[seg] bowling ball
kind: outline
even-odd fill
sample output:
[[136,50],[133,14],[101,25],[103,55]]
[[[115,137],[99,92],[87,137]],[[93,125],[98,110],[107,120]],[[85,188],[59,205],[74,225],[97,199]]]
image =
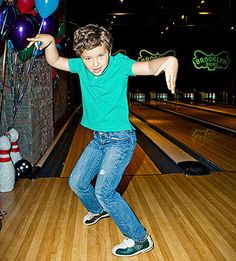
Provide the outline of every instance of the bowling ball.
[[20,178],[30,178],[32,174],[32,166],[30,162],[24,159],[22,159],[18,161],[15,164],[15,177],[17,181]]

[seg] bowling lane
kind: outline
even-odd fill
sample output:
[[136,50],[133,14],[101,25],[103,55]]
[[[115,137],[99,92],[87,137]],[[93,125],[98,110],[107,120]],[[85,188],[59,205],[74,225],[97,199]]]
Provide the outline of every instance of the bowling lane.
[[141,117],[143,121],[155,126],[175,139],[188,147],[210,161],[227,171],[236,171],[236,146],[235,137],[230,136],[223,133],[204,126],[190,121],[191,120],[184,119],[176,115],[162,111],[157,110],[143,105],[139,103],[130,103],[130,109],[131,113],[135,113],[136,116]]
[[151,100],[151,101],[143,103],[145,104],[154,106],[158,108],[164,109],[183,114],[184,115],[192,117],[221,126],[228,129],[232,129],[232,130],[236,131],[236,109],[226,107],[226,109],[222,108],[219,106],[215,106],[209,110],[207,108],[190,105],[180,103]]
[[204,104],[198,103],[190,103],[192,104],[180,102],[174,101],[168,101],[168,103],[173,103],[186,106],[193,107],[200,109],[222,113],[228,114],[234,116],[236,116],[236,108],[235,106],[223,105]]

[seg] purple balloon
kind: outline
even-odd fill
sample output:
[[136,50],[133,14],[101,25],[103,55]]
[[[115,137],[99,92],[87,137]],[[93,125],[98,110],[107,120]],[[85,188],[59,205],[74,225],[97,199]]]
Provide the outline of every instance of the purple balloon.
[[13,28],[16,16],[15,10],[13,6],[8,6],[10,5],[5,4],[5,1],[0,8],[0,39],[5,39],[7,35],[10,31]]
[[57,34],[58,28],[58,23],[54,16],[49,16],[49,17],[44,19],[40,19],[39,24],[39,25],[41,28],[41,29],[40,33],[45,34],[49,34],[55,36]]
[[34,35],[34,24],[31,19],[30,20],[27,16],[21,15],[16,20],[13,28],[10,34],[10,39],[15,49],[19,51],[24,49],[25,48],[26,48],[29,43],[27,39],[28,38],[32,38]]

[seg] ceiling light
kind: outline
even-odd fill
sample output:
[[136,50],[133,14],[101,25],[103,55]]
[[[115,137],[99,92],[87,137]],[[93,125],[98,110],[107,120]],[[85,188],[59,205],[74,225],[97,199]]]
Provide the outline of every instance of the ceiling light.
[[200,15],[212,15],[213,13],[214,12],[205,11],[201,11],[197,13]]
[[108,13],[108,15],[116,16],[120,16],[131,15],[135,15],[135,13],[123,12],[115,12],[113,13]]

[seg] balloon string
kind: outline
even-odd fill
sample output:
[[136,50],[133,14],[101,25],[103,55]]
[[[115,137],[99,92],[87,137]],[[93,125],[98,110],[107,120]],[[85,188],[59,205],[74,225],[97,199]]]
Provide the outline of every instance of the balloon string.
[[1,35],[3,35],[3,31],[6,24],[7,16],[8,18],[8,9],[5,17],[6,18],[4,18],[2,27],[1,31]]
[[2,73],[2,81],[4,84],[5,80],[5,66],[6,62],[7,48],[7,41],[5,41],[4,50],[3,58]]
[[42,33],[41,32],[44,21],[44,17],[41,22],[38,34]]
[[17,60],[17,55],[15,55],[14,61],[13,66],[14,64],[14,68],[13,73],[14,73],[13,78],[14,83],[13,84],[13,90],[12,88],[13,97],[17,96],[15,95],[17,91],[17,84],[16,84],[18,79],[17,78],[16,72]]
[[[27,77],[24,83],[22,91],[20,95],[19,96],[18,101],[14,107],[13,114],[12,126],[16,125],[15,124],[16,116],[16,114],[18,110],[24,95],[27,89],[30,77],[35,63],[36,57],[36,56],[37,55],[33,55],[32,59],[29,65],[26,73]],[[38,33],[39,34],[40,34],[44,21],[44,17],[41,22],[40,27]],[[37,48],[35,45],[33,52],[33,54],[35,54]]]
[[3,106],[4,94],[5,78],[5,70],[6,64],[7,48],[7,41],[5,41],[4,48],[3,58],[2,62],[3,60],[2,67],[2,84],[1,97],[0,112],[0,122],[1,124],[1,119]]
[[17,97],[19,90],[17,92],[16,87],[16,71],[15,73],[16,65],[16,58],[14,59],[13,51],[10,47],[9,49],[10,50],[9,55],[9,59],[10,63],[9,68],[9,81],[11,90],[11,94],[13,98],[13,111],[15,110],[17,99]]
[[13,115],[12,125],[13,127],[15,126],[16,114],[18,110],[23,98],[26,91],[28,87],[29,82],[31,74],[32,73],[36,58],[34,57],[32,57],[32,61],[29,64],[26,74],[26,80],[24,82],[21,94],[19,95],[18,102],[17,101],[15,108],[14,106]]
[[[40,46],[41,45],[39,41],[34,47],[33,53],[33,57],[37,56],[36,52],[37,50]],[[40,25],[39,30],[37,34],[40,34],[41,32],[44,21],[44,18],[43,18]]]

